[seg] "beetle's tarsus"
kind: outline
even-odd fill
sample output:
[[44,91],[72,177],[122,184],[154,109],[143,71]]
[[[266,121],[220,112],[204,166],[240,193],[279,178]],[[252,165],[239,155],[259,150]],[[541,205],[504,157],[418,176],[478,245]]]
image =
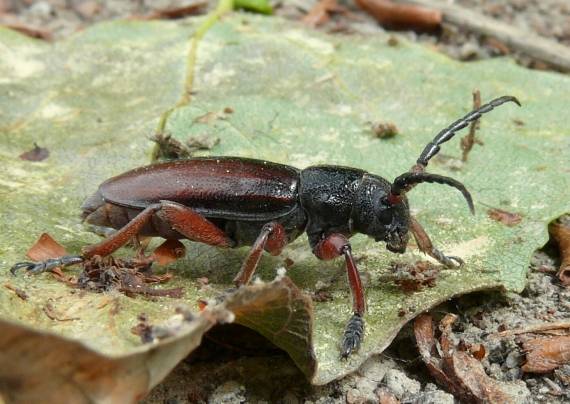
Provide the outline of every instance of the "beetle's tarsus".
[[84,261],[84,258],[80,256],[63,256],[63,257],[36,262],[21,262],[17,263],[13,266],[10,269],[11,274],[14,275],[21,269],[25,269],[28,273],[37,274],[44,272],[50,272],[57,267],[64,267],[73,265],[81,263]]
[[449,268],[456,268],[460,267],[464,265],[464,261],[459,257],[455,256],[447,256],[445,255],[440,251],[435,248],[432,249],[432,253],[431,255],[439,262]]
[[343,337],[341,353],[342,358],[347,358],[351,353],[356,351],[359,349],[364,333],[364,321],[361,315],[355,312],[347,324]]

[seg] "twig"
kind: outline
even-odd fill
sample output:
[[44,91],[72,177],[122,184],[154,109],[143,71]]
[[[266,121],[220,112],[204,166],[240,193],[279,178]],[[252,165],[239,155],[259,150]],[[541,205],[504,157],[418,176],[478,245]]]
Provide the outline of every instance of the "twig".
[[405,3],[424,6],[431,9],[441,11],[443,15],[443,21],[466,29],[481,34],[496,38],[512,49],[515,49],[535,59],[545,62],[558,69],[565,72],[570,72],[570,49],[553,41],[527,31],[522,30],[481,14],[447,2],[443,2],[431,0],[396,0],[400,3]]
[[502,338],[515,335],[529,333],[538,333],[544,331],[556,330],[563,329],[570,329],[570,321],[563,321],[561,322],[544,323],[528,326],[528,327],[504,331],[495,333],[488,336],[490,338]]
[[[476,131],[479,127],[479,118],[470,124],[469,133],[461,139],[460,145],[462,150],[462,161],[466,162],[468,158],[468,155],[472,148],[475,143],[482,145],[482,141],[476,140],[475,135]],[[477,89],[472,92],[473,98],[473,110],[478,109],[481,105],[481,98],[480,91]]]

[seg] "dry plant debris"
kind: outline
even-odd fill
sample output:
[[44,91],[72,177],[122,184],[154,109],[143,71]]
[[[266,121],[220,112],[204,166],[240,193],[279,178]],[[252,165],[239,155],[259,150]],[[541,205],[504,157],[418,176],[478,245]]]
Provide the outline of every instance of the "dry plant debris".
[[330,20],[330,14],[335,13],[347,13],[348,11],[346,8],[339,5],[336,0],[321,0],[315,4],[308,14],[305,15],[302,20],[303,23],[311,27],[316,27],[324,24]]
[[[151,273],[150,268],[157,254],[147,258],[142,257],[135,259],[127,260],[110,257],[102,257],[96,256],[82,263],[82,271],[78,277],[65,277],[61,271],[56,270],[52,271],[56,279],[77,288],[98,292],[102,292],[116,289],[129,296],[140,294],[150,296],[163,296],[177,298],[183,296],[183,288],[165,289],[155,289],[147,285],[166,282],[173,276],[171,274],[155,275]],[[64,256],[68,254],[63,246],[56,241],[48,234],[44,233],[28,251],[27,256],[33,260],[38,261]],[[176,243],[164,244],[159,247],[158,259],[164,262],[180,254],[180,248]]]
[[414,292],[422,289],[425,287],[435,287],[437,276],[439,272],[439,267],[427,261],[419,261],[415,263],[392,262],[391,268],[395,280],[394,281],[403,291],[410,292]]
[[385,0],[356,0],[356,3],[363,9],[377,19],[380,24],[387,28],[402,29],[410,29],[418,31],[433,31],[440,27],[442,19],[442,15],[439,11],[415,5],[403,4],[395,4],[391,1]]
[[447,314],[440,323],[439,328],[441,332],[439,343],[435,339],[431,315],[423,314],[416,318],[414,325],[414,332],[420,354],[430,373],[437,381],[441,385],[463,402],[476,403],[488,402],[515,403],[516,399],[507,393],[498,381],[489,377],[485,372],[483,367],[479,361],[468,353],[459,350],[453,341],[454,337],[451,327],[458,317],[452,314]]
[[552,237],[557,243],[559,247],[561,262],[557,275],[564,286],[570,286],[570,226],[559,223],[552,223],[549,227],[549,231]]
[[[470,125],[468,134],[461,138],[460,144],[462,151],[462,161],[465,162],[467,161],[469,153],[475,144],[483,145],[483,142],[475,137],[476,132],[479,127],[479,120],[475,120]],[[473,109],[478,109],[481,105],[481,96],[479,90],[473,90]]]
[[396,136],[399,132],[398,128],[394,123],[390,122],[377,122],[372,124],[372,130],[376,137],[381,138],[390,138]]
[[522,220],[522,216],[517,213],[513,213],[497,208],[490,208],[488,211],[488,216],[492,219],[510,227],[518,225]]
[[48,158],[49,156],[49,150],[46,148],[41,147],[34,143],[34,148],[26,152],[22,153],[19,157],[20,159],[30,161],[37,162],[42,161]]

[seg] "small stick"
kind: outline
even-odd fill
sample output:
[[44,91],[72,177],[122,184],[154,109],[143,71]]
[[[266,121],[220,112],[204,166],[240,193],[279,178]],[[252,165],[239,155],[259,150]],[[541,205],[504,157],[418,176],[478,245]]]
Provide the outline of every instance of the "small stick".
[[532,325],[524,328],[515,329],[511,330],[507,330],[491,334],[487,337],[492,338],[502,338],[514,335],[529,333],[538,333],[544,331],[556,330],[561,329],[570,329],[570,321],[562,321],[560,322],[544,323]]
[[[466,162],[468,158],[468,155],[472,148],[475,143],[482,145],[481,141],[476,139],[475,136],[476,131],[479,127],[479,118],[471,123],[469,129],[469,133],[461,139],[460,145],[463,152],[462,155],[462,161]],[[475,89],[472,94],[473,96],[473,111],[481,107],[481,97],[479,89]]]

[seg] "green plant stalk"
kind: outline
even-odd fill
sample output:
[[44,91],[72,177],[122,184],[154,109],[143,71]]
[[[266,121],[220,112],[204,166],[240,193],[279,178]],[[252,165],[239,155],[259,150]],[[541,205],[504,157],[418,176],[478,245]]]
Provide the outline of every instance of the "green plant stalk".
[[[180,98],[175,105],[164,112],[161,116],[157,127],[155,133],[160,134],[164,133],[167,121],[171,114],[178,108],[188,105],[191,99],[192,90],[194,79],[194,73],[198,48],[201,40],[213,25],[225,14],[233,10],[234,6],[234,0],[220,0],[215,10],[208,14],[206,18],[200,25],[190,39],[190,44],[187,59],[187,65],[186,74],[183,92]],[[157,160],[160,145],[156,144],[152,152],[151,161],[153,162]]]

